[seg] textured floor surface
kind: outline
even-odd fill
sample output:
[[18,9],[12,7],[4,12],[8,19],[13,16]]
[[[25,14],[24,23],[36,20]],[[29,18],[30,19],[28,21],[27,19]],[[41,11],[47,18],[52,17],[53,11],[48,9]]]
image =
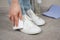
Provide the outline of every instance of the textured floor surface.
[[[44,26],[40,26],[42,28],[42,32],[40,34],[37,34],[37,35],[28,35],[21,32],[15,31],[12,30],[11,22],[9,20],[7,15],[7,11],[6,11],[7,9],[5,9],[3,10],[3,8],[2,8],[2,11],[0,10],[0,40],[60,40],[60,19],[52,19],[52,18],[49,18],[44,16],[39,16],[42,17],[46,21],[46,24]],[[2,11],[4,11],[2,12]],[[0,8],[1,9],[1,8]]]
[[0,7],[0,40],[60,40],[60,19],[54,19],[46,17],[41,15],[42,16],[38,15],[46,21],[46,24],[43,26],[39,26],[42,28],[42,32],[40,34],[34,35],[28,35],[21,32],[15,31],[12,30],[11,22],[9,20],[7,14],[8,16],[8,10],[7,9],[9,8]]

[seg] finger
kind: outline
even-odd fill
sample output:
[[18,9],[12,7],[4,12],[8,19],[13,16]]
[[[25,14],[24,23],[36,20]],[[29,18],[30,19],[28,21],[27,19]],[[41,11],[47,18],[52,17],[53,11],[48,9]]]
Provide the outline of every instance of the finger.
[[10,20],[11,20],[13,26],[15,26],[15,23],[14,16],[11,16]]
[[13,16],[9,16],[10,21],[11,21],[12,17]]
[[10,10],[9,12],[9,15],[8,16],[11,21],[11,17],[12,17]]
[[15,26],[18,26],[18,23],[19,19],[17,15],[16,15],[14,19],[15,21]]
[[19,12],[19,17],[22,21],[22,12]]
[[9,15],[8,16],[11,21],[11,17],[13,16]]

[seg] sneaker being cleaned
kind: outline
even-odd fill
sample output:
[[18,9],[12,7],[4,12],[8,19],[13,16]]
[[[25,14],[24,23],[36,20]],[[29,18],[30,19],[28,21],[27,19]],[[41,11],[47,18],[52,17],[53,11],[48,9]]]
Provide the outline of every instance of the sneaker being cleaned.
[[22,26],[24,26],[22,30],[20,31],[27,34],[36,34],[41,32],[41,28],[37,26],[27,18],[30,18],[26,15],[24,15],[24,25]]

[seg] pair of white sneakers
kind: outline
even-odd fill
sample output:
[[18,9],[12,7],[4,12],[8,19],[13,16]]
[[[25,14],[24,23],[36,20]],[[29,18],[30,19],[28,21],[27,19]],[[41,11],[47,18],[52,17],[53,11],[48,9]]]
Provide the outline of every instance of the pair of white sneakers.
[[[28,15],[24,15],[23,18],[23,20],[21,20],[19,19],[18,27],[14,26],[13,28],[14,30],[18,29],[22,29],[20,31],[25,33],[28,34],[36,34],[41,32],[41,28],[37,26],[38,25],[44,25],[45,23],[45,21],[34,14],[34,13],[30,8],[27,12]],[[36,24],[36,25],[35,25],[35,24]]]

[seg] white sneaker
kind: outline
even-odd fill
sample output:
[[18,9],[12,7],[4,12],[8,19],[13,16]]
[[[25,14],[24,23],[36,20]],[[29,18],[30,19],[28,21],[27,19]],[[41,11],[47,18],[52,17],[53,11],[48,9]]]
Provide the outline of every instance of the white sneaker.
[[27,12],[28,15],[32,20],[35,24],[40,25],[44,25],[45,23],[45,21],[41,18],[40,18],[37,16],[35,14],[30,8]]
[[28,34],[36,34],[41,32],[41,28],[32,23],[29,19],[28,21],[28,16],[26,14],[24,17],[24,26],[22,30],[20,31],[25,33]]
[[23,21],[19,19],[19,22],[17,28],[15,25],[13,28],[14,30],[18,29],[22,29],[23,27]]

